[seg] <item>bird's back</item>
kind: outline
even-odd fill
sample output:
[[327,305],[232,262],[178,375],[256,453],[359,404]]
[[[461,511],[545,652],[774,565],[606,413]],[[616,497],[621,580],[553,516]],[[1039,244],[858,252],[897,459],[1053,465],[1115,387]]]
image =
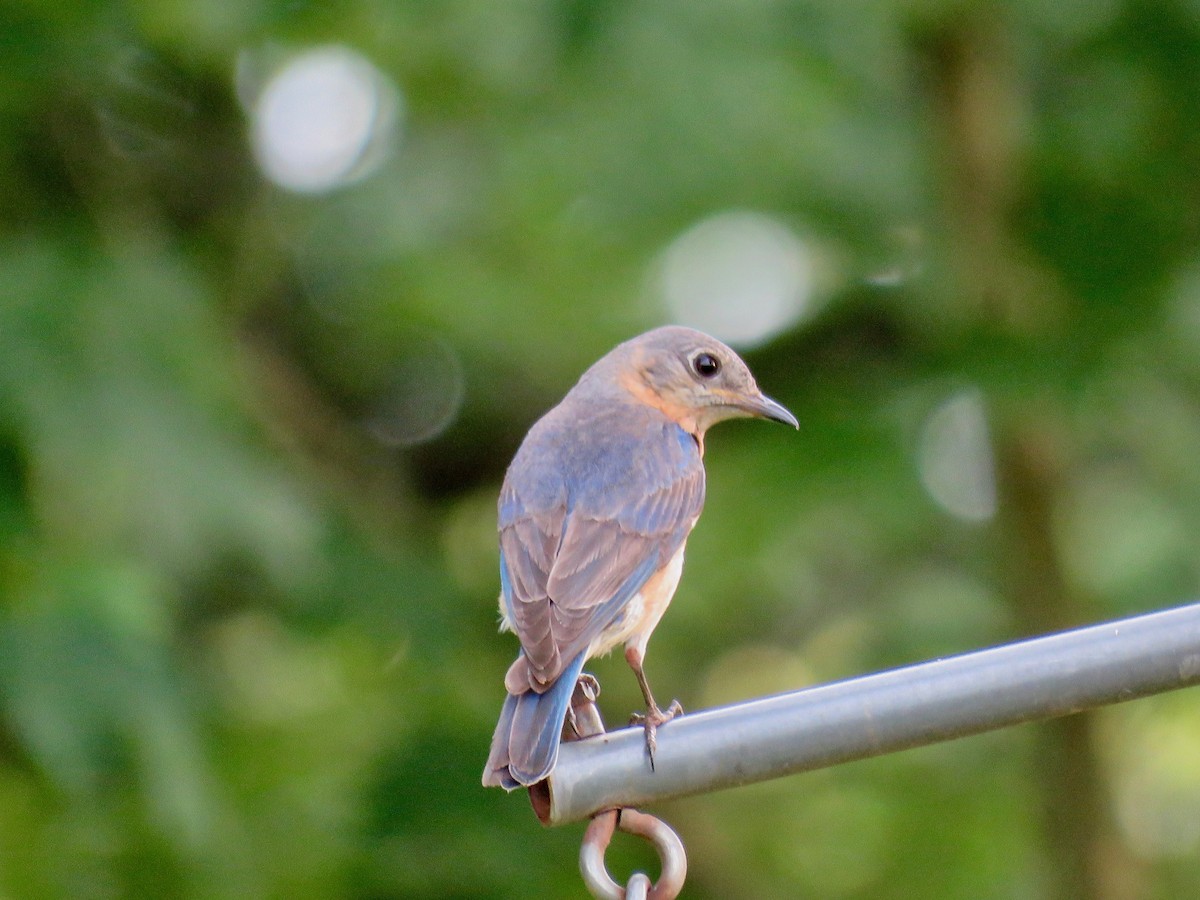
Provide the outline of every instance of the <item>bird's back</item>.
[[521,641],[535,688],[556,678],[561,668],[608,626],[645,580],[675,556],[699,514],[704,498],[704,474],[699,449],[691,435],[657,411],[640,404],[611,402],[582,407],[571,394],[532,428],[509,469],[499,500],[499,529],[504,584],[504,616]]
[[578,409],[566,400],[549,412],[531,429],[508,470],[501,493],[499,526],[502,530],[514,515],[561,506],[565,511],[606,518],[619,517],[643,501],[644,497],[702,470],[700,453],[694,438],[660,412],[642,404],[609,402],[602,408]]

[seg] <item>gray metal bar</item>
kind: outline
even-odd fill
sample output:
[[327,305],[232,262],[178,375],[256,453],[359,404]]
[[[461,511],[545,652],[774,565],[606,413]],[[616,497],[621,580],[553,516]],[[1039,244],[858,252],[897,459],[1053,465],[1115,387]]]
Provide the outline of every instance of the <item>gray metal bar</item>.
[[641,728],[628,728],[562,745],[557,765],[545,783],[535,787],[535,805],[548,825],[576,821],[605,808],[630,806],[741,785],[1031,721],[1045,719],[1200,683],[1200,603],[1184,606],[684,716],[659,727],[654,771],[649,766]]

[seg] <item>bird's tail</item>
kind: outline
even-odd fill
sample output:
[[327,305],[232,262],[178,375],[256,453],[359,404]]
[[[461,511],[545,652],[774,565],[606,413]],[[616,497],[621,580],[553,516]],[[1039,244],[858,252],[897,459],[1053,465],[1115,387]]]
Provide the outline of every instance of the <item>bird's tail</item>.
[[530,690],[517,695],[510,694],[506,697],[493,738],[489,757],[483,775],[483,786],[499,786],[511,791],[519,787],[531,785],[545,778],[553,768],[557,759],[562,729],[575,685],[584,663],[585,653],[581,652],[563,669],[556,681],[542,694]]

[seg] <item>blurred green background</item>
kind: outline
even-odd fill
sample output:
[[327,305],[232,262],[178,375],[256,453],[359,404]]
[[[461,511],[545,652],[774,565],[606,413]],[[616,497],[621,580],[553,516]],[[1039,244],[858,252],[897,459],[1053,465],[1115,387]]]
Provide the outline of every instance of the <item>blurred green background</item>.
[[[309,2],[305,0],[84,2],[0,1],[0,898],[369,898],[582,896],[575,860],[583,826],[542,830],[523,798],[478,786],[514,640],[496,633],[495,493],[525,429],[614,343],[668,320],[710,329],[742,349],[765,390],[798,413],[802,432],[742,422],[721,427],[708,438],[709,498],[674,606],[651,645],[647,672],[659,696],[695,709],[1194,599],[1200,572],[1200,12],[1196,0],[756,2]],[[1184,898],[1200,896],[1200,703],[1185,691],[1039,727],[1020,728],[656,808],[690,848],[689,897]],[[610,723],[641,705],[620,655],[594,664]],[[609,854],[619,874],[653,862],[643,848],[622,842]]]

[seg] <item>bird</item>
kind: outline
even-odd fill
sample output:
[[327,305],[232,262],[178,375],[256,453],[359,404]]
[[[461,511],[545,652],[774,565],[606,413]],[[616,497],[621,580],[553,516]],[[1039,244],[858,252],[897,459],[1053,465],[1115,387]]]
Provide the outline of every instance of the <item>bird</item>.
[[521,650],[504,677],[506,695],[483,774],[483,784],[512,790],[544,780],[554,767],[574,687],[586,661],[622,645],[646,703],[646,715],[634,718],[644,724],[647,750],[653,768],[657,728],[682,711],[677,701],[663,711],[654,699],[643,669],[648,640],[671,600],[681,576],[685,546],[705,500],[704,440],[707,428],[728,418],[757,417],[800,427],[790,411],[762,393],[748,367],[730,347],[705,333],[681,326],[663,326],[621,343],[587,369],[562,400],[531,427],[507,470],[498,501],[501,630],[516,632]]

